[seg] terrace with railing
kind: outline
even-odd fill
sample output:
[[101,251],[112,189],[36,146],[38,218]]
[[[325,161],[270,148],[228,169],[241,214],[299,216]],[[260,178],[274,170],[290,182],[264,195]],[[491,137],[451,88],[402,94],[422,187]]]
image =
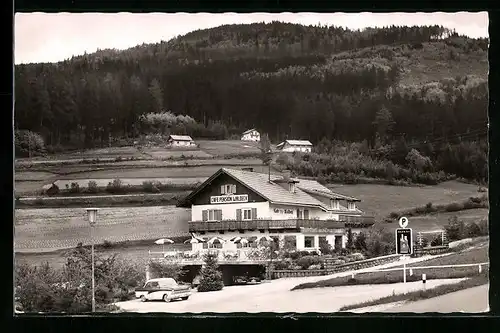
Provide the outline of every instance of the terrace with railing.
[[301,219],[286,219],[282,220],[264,219],[259,219],[244,221],[231,220],[213,221],[189,221],[189,232],[231,231],[236,231],[241,230],[245,231],[250,230],[298,230],[301,228],[328,229],[337,229],[349,227],[355,228],[358,227],[365,227],[373,225],[375,221],[373,216],[351,216],[341,215],[338,220]]
[[183,251],[149,252],[149,259],[156,261],[165,261],[179,264],[194,265],[203,264],[203,256],[207,253],[216,253],[219,264],[264,264],[271,260],[269,250],[258,248],[249,247],[244,249],[230,250],[216,249],[212,248],[194,251]]

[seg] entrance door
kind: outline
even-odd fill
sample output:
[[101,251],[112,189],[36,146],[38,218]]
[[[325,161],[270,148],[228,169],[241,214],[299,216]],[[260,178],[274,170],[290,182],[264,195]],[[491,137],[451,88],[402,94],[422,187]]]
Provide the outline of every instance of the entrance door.
[[335,247],[333,248],[337,249],[341,249],[342,247],[342,236],[337,236],[336,234],[335,238],[335,242],[334,240]]

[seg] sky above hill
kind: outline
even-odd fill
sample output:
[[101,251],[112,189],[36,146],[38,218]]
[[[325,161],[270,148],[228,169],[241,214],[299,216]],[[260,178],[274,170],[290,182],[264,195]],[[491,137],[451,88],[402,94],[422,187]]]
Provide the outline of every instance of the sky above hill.
[[473,38],[488,37],[488,12],[470,13],[465,12],[453,13],[439,13],[289,13],[271,14],[261,13],[247,14],[227,13],[221,14],[199,13],[195,14],[181,13],[149,13],[145,14],[119,13],[108,14],[90,13],[16,13],[14,22],[15,64],[41,62],[57,62],[79,55],[109,48],[126,49],[144,43],[156,43],[162,40],[166,41],[176,36],[185,34],[194,30],[210,28],[227,24],[248,24],[252,23],[278,21],[311,25],[332,25],[346,27],[350,29],[363,29],[367,27],[380,27],[394,25],[441,25]]

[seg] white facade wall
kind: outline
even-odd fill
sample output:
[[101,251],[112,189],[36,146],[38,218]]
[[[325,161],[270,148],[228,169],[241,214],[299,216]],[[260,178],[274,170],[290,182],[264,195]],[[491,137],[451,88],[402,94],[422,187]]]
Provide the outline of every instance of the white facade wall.
[[[326,219],[339,220],[339,213],[326,212],[318,208],[306,207],[299,207],[291,205],[278,205],[267,202],[258,202],[252,203],[215,204],[197,205],[192,205],[191,216],[191,221],[202,221],[202,210],[217,209],[222,210],[222,220],[236,220],[236,213],[237,209],[257,209],[257,219],[279,220],[292,219],[297,219],[297,209],[303,210],[308,208],[309,212],[309,219],[328,220]],[[243,234],[237,231],[233,232],[225,232],[223,235],[218,232],[207,232],[203,237],[220,237],[227,240],[237,236],[244,237],[275,236],[279,237],[290,236],[296,236],[296,242],[297,250],[308,250],[319,249],[319,237],[324,236],[330,245],[335,249],[335,236],[341,236],[341,247],[345,249],[347,242],[347,229],[331,229],[329,233],[321,233],[307,232],[301,233],[293,232],[281,233],[275,232],[245,231]],[[314,237],[314,246],[311,248],[305,248],[305,236],[310,236]],[[228,250],[236,249],[234,244],[225,243],[224,248]],[[202,249],[202,244],[193,244],[193,250]],[[364,230],[357,228],[351,230],[355,235]],[[304,217],[302,212],[302,219]]]
[[310,152],[312,151],[312,147],[308,146],[309,147],[300,146],[296,146],[290,145],[287,143],[286,142],[282,150],[282,151],[287,152],[296,152],[294,151],[301,152]]
[[236,220],[236,209],[246,209],[257,208],[257,219],[270,219],[269,210],[269,202],[258,202],[252,203],[248,203],[217,204],[197,205],[193,205],[191,211],[191,221],[202,221],[202,211],[212,209],[218,209],[222,210],[222,220]]
[[256,131],[252,131],[252,132],[242,135],[241,140],[244,141],[253,141],[257,142],[260,141],[260,133]]
[[174,140],[169,143],[173,146],[178,147],[186,147],[193,146],[195,145],[194,141],[184,141]]
[[[300,207],[289,205],[280,205],[270,204],[270,216],[274,219],[278,220],[287,219],[297,219],[297,209],[302,210],[302,218],[304,218],[303,211],[308,209],[309,213],[309,219],[316,219],[323,220],[332,219],[333,214],[324,211],[318,208],[312,207]],[[338,214],[337,217],[338,220]]]

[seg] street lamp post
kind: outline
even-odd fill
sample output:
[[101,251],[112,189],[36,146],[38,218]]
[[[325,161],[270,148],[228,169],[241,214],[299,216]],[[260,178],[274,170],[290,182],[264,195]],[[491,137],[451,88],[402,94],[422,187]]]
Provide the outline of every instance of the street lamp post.
[[268,180],[270,183],[271,179],[271,170],[272,154],[272,150],[270,149],[268,149],[266,153],[268,154]]
[[94,252],[94,244],[93,229],[97,221],[97,214],[98,208],[87,208],[86,210],[90,227],[91,247],[91,258],[92,280],[92,312],[95,312],[95,273]]

